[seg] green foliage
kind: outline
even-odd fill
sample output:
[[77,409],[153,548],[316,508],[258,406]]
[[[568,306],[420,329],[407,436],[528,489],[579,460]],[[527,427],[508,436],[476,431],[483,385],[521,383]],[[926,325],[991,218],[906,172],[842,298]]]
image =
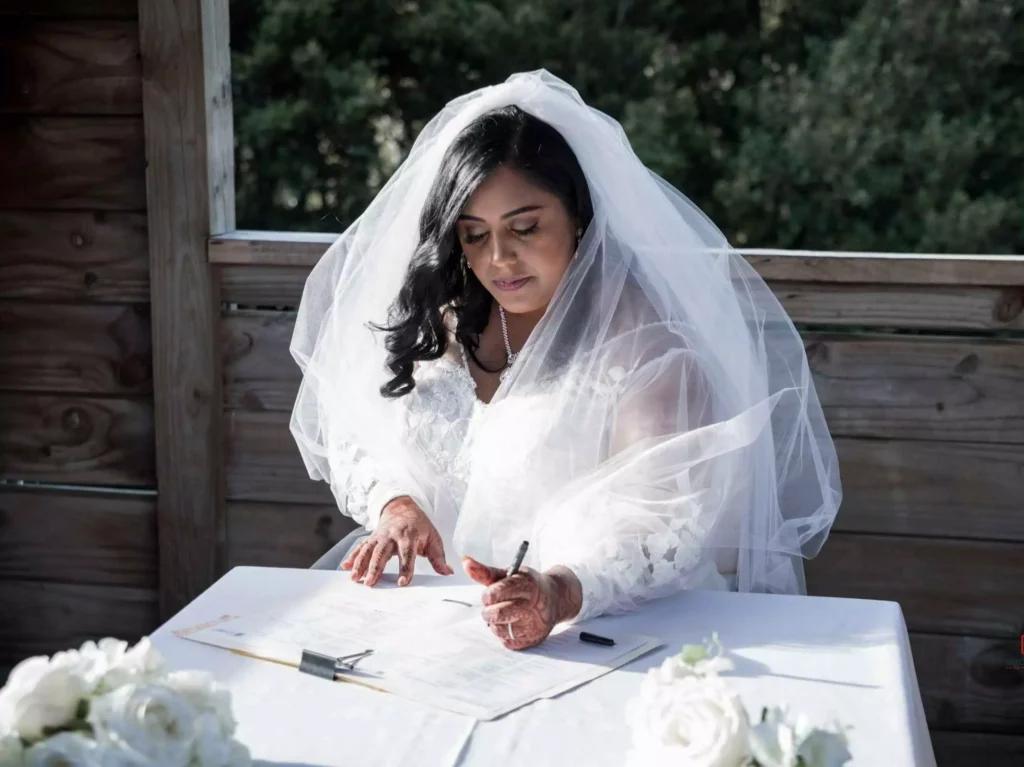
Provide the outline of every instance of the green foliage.
[[1015,18],[1011,0],[947,3],[924,0],[869,0],[841,38],[820,51],[820,66],[784,71],[765,78],[744,99],[741,121],[744,127],[740,151],[729,171],[716,183],[715,196],[730,213],[736,241],[785,247],[940,252],[1024,252],[1024,142],[1019,127],[1024,110],[1020,0]]
[[716,3],[670,0],[490,0],[231,0],[240,228],[340,231],[357,216],[402,160],[419,130],[447,101],[474,88],[502,81],[513,72],[546,68],[573,84],[588,102],[620,120],[640,157],[709,213],[737,246],[1024,252],[1022,200],[1024,141],[1015,128],[1024,116],[1022,28],[1023,0],[833,0],[720,0]]

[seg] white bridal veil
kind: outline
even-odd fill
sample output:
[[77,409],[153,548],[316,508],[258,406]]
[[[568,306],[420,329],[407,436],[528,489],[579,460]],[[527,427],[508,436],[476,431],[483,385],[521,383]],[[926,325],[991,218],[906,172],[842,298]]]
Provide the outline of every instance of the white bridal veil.
[[[290,349],[304,374],[292,417],[292,430],[311,477],[329,481],[343,510],[345,480],[357,455],[371,458],[387,482],[417,499],[453,550],[499,567],[511,562],[522,539],[532,542],[526,564],[539,568],[568,564],[600,595],[601,609],[617,611],[682,588],[704,586],[722,574],[741,591],[804,592],[802,558],[818,554],[842,499],[836,455],[811,379],[802,339],[770,290],[701,210],[637,159],[617,121],[587,106],[573,88],[545,71],[518,75],[453,100],[423,129],[407,159],[363,214],[326,252],[307,280]],[[592,195],[594,217],[553,301],[489,405],[468,431],[461,482],[443,474],[409,418],[406,398],[384,399],[378,388],[392,376],[385,366],[384,335],[367,323],[385,324],[417,243],[419,215],[447,148],[467,125],[488,111],[514,104],[562,133],[580,162]]]

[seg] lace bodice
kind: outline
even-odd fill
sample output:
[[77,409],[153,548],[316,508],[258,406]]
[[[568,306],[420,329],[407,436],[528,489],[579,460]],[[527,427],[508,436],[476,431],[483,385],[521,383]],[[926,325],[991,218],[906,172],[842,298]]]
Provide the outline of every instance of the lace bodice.
[[[538,471],[556,476],[570,468],[559,465],[557,453],[537,461],[536,435],[546,432],[559,413],[543,394],[528,398],[507,398],[490,406],[480,400],[463,352],[462,360],[448,356],[420,364],[416,371],[416,388],[404,398],[406,436],[458,506],[465,502],[471,471],[488,504],[511,498],[518,504],[542,504],[547,498],[531,498],[530,487],[551,487],[537,476]],[[681,572],[690,588],[729,589],[702,543],[708,533],[701,526],[698,506],[691,518],[675,518],[669,525],[648,527],[634,535],[623,535],[621,530],[607,531],[601,551],[574,551],[571,542],[577,538],[571,529],[558,530],[560,525],[578,524],[581,515],[566,515],[550,527],[550,538],[564,543],[543,548],[545,567],[559,564],[571,567],[583,586],[583,605],[577,621],[633,604],[641,594],[656,596],[667,586],[678,588]],[[355,446],[348,446],[349,471],[334,474],[345,481],[337,496],[345,498],[347,513],[368,529],[374,529],[384,506],[393,498],[410,493],[388,478],[387,467],[365,455]],[[595,398],[613,408],[627,371],[611,367],[604,381],[587,382]],[[599,435],[587,434],[585,425],[573,424],[574,433],[565,437],[582,442],[600,439]],[[445,541],[446,552],[452,551],[451,541]]]

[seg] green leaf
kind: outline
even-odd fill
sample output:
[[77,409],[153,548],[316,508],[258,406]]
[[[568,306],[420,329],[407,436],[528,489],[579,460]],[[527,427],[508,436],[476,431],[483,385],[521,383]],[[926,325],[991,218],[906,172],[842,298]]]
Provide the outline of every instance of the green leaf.
[[700,645],[684,645],[679,655],[682,662],[687,665],[694,665],[710,657],[706,648]]

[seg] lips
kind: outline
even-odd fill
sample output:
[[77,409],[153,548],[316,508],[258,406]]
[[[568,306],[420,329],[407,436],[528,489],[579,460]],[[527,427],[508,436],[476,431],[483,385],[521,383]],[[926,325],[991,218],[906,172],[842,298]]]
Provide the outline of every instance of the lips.
[[522,277],[508,280],[495,280],[493,284],[500,290],[505,291],[515,291],[521,289],[532,277]]

